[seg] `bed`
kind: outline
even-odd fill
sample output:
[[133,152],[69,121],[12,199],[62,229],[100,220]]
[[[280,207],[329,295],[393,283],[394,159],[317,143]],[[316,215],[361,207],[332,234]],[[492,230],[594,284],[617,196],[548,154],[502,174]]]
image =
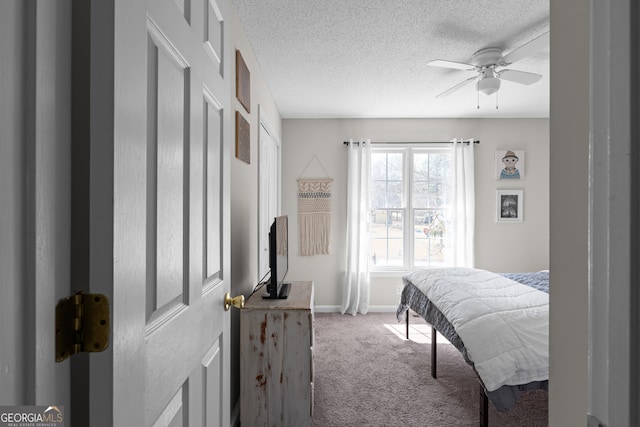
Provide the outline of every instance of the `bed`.
[[436,331],[440,333],[456,347],[477,375],[480,383],[480,426],[488,426],[488,405],[489,401],[499,411],[505,412],[514,406],[522,391],[541,389],[548,390],[548,301],[549,275],[548,271],[528,273],[495,273],[480,269],[454,267],[415,270],[403,277],[404,286],[397,312],[398,321],[407,321],[407,339],[409,331],[409,309],[413,310],[432,326],[431,375],[436,378]]

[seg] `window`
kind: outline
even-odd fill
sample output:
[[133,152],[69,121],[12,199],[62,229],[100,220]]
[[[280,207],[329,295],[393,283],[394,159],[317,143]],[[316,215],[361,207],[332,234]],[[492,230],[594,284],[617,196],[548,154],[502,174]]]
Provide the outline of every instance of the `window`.
[[400,146],[377,146],[371,148],[371,189],[370,193],[371,213],[371,271],[405,271],[415,267],[444,266],[448,265],[450,244],[450,230],[452,190],[451,152],[450,147],[438,145],[428,147]]

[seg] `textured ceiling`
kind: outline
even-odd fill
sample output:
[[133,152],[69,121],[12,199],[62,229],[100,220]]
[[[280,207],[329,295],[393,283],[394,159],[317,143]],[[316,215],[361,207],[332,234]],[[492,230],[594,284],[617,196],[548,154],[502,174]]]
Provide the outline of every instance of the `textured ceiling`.
[[467,78],[474,76],[474,72],[428,66],[427,62],[438,59],[469,63],[473,53],[482,48],[498,47],[506,54],[549,30],[549,0],[232,0],[253,49],[259,65],[283,118],[426,117],[549,117],[549,51],[547,47],[507,68],[542,74],[544,78],[529,87],[504,80],[498,93],[498,110],[495,95],[479,95],[473,83],[446,97],[436,98],[438,94]]

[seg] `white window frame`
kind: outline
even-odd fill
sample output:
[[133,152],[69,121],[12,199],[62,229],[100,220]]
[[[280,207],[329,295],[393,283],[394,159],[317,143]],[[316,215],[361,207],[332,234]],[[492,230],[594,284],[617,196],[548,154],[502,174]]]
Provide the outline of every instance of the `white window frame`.
[[415,256],[414,252],[415,246],[414,239],[415,241],[415,209],[422,210],[424,208],[413,208],[413,201],[414,171],[413,164],[414,154],[422,152],[445,152],[450,153],[450,144],[446,143],[434,143],[427,146],[424,143],[420,144],[376,144],[371,146],[371,154],[378,153],[403,153],[403,190],[401,207],[397,208],[384,208],[395,211],[398,210],[402,211],[403,219],[403,260],[402,265],[396,266],[385,266],[371,265],[370,272],[376,276],[394,276],[402,274],[415,268]]

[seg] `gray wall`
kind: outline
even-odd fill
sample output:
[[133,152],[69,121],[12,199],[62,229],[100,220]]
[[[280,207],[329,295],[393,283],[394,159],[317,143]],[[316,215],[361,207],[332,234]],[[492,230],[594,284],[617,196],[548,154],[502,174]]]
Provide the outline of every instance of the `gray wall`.
[[[374,141],[447,141],[455,137],[467,138],[472,137],[481,141],[475,148],[476,206],[476,266],[494,271],[532,271],[549,268],[549,119],[284,119],[283,126],[282,212],[289,215],[290,227],[290,267],[288,278],[292,280],[314,280],[316,304],[320,310],[334,310],[340,305],[342,295],[341,284],[345,268],[346,196],[346,150],[342,141],[352,138],[369,138]],[[306,257],[297,256],[297,179],[302,174],[306,177],[328,175],[334,178],[332,228],[332,254]],[[524,223],[495,223],[495,195],[496,189],[524,189]],[[523,150],[526,154],[526,177],[516,182],[495,180],[495,150]],[[397,285],[401,284],[400,275],[372,277],[371,302],[372,310],[394,310],[398,302]],[[315,153],[322,165],[312,161],[307,170],[303,170]]]
[[[233,48],[240,51],[250,73],[251,99],[250,113],[246,111],[235,96],[235,87],[230,91],[232,98],[231,104],[234,109],[241,112],[250,125],[250,164],[235,158],[235,149],[230,160],[231,172],[231,291],[232,295],[249,295],[258,280],[258,166],[259,109],[275,134],[279,136],[281,131],[281,118],[269,89],[263,77],[245,33],[234,8],[231,6],[232,38]],[[239,362],[239,311],[234,309],[231,313],[231,410],[234,411],[234,407],[239,400],[240,369]],[[230,129],[231,134],[235,135],[235,129]],[[231,416],[237,416],[238,407],[235,407],[236,413]],[[233,113],[235,122],[235,110]]]

